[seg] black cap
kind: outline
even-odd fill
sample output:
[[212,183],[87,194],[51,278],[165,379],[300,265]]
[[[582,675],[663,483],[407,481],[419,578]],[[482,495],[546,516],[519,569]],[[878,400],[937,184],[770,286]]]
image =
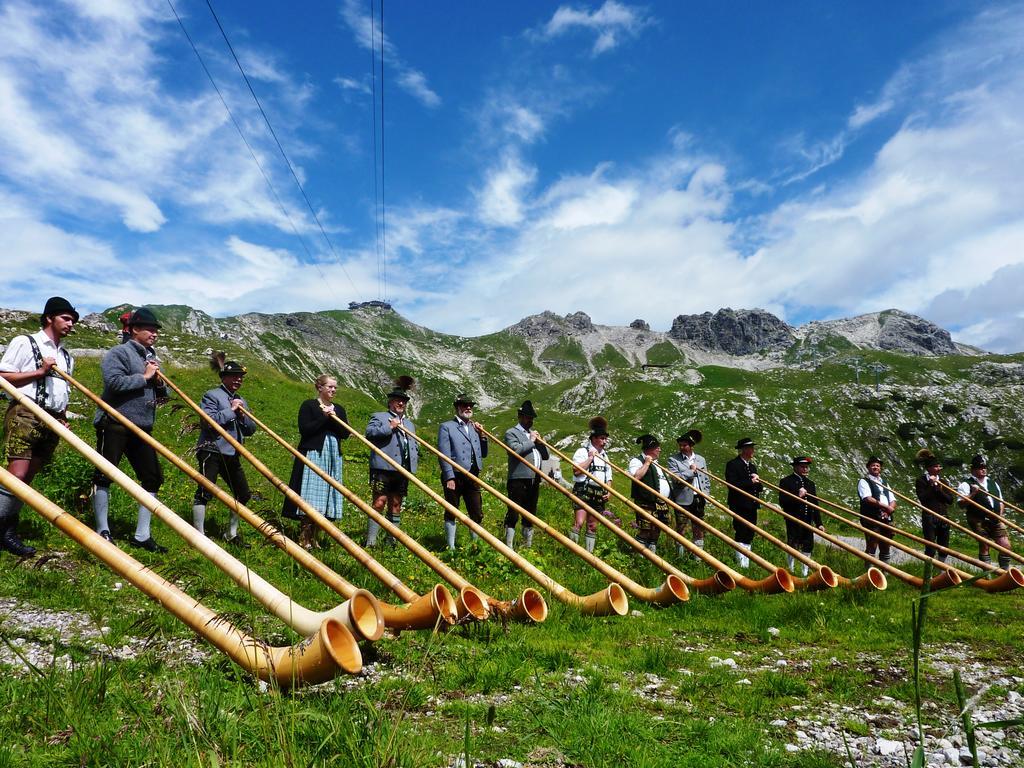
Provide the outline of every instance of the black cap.
[[804,456],[798,456],[793,458],[791,463],[794,467],[798,465],[809,465],[813,463],[811,458]]
[[737,441],[736,445],[736,449],[739,450],[748,447],[752,447],[757,444],[749,437],[744,437]]
[[65,297],[55,296],[47,299],[41,316],[48,316],[52,317],[61,314],[71,314],[75,322],[79,322],[79,314]]
[[984,455],[978,454],[973,456],[971,462],[971,468],[972,470],[984,467],[987,467],[987,459]]
[[872,464],[877,463],[884,466],[884,462],[876,456],[872,455],[866,460],[865,466],[868,467]]
[[518,414],[523,416],[532,417],[536,417],[537,415],[532,403],[530,400],[525,400],[522,404],[518,410]]
[[644,434],[637,437],[635,441],[637,444],[641,445],[643,451],[646,451],[661,445],[660,440],[655,436],[651,434]]
[[387,394],[386,399],[389,402],[393,400],[399,400],[407,402],[411,399],[405,389],[395,387],[392,391]]
[[695,445],[701,442],[703,436],[701,431],[697,429],[691,429],[677,438],[677,442],[685,442],[691,445]]
[[476,406],[476,401],[471,398],[467,393],[461,393],[457,395],[453,403],[454,406],[463,405]]
[[128,322],[128,326],[151,326],[159,329],[162,327],[152,310],[147,307],[140,307],[133,312]]
[[244,376],[247,372],[247,368],[236,361],[227,361],[218,373],[222,378],[231,375],[239,375]]

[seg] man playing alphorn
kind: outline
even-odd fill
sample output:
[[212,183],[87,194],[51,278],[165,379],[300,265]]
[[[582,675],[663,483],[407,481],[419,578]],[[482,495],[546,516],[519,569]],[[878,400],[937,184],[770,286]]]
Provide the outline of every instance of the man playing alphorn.
[[[736,445],[739,455],[727,463],[725,469],[725,480],[729,487],[727,501],[729,508],[740,517],[733,518],[734,537],[743,549],[750,551],[755,531],[748,523],[756,525],[760,503],[741,492],[759,497],[764,490],[757,472],[757,468],[753,461],[756,445],[750,437],[740,438]],[[739,568],[744,569],[749,568],[749,558],[737,549],[736,557]]]
[[865,553],[874,557],[876,551],[881,562],[890,562],[890,545],[887,532],[878,523],[892,524],[897,499],[881,477],[883,463],[878,457],[872,456],[866,461],[867,474],[858,481],[857,491],[860,502],[860,524],[873,533],[865,532]]
[[[475,401],[468,395],[464,393],[457,396],[453,403],[454,417],[440,425],[438,435],[438,449],[451,460],[474,475],[479,475],[488,452],[488,441],[483,435],[483,428],[480,423],[473,420]],[[457,473],[447,461],[439,459],[444,497],[452,506],[459,507],[460,500],[464,499],[468,515],[475,522],[482,523],[482,500],[479,486],[461,473]],[[444,522],[446,542],[449,551],[455,548],[457,523],[455,516],[446,510],[444,514]],[[473,531],[472,538],[478,538]]]
[[[414,384],[412,377],[402,376],[396,381],[393,389],[387,396],[388,411],[373,413],[365,431],[365,437],[411,474],[415,474],[418,466],[418,443],[405,434],[399,427],[403,427],[411,433],[415,433],[415,424],[405,415],[410,398],[408,391]],[[375,452],[370,453],[369,477],[372,505],[376,511],[384,514],[389,522],[399,527],[401,520],[402,505],[408,491],[408,480]],[[367,527],[366,547],[376,546],[380,525],[370,518]]]
[[[589,421],[590,435],[574,453],[572,457],[572,464],[579,469],[585,470],[605,484],[610,484],[612,480],[611,469],[605,448],[609,440],[608,421],[598,415]],[[606,507],[610,494],[586,475],[581,472],[574,471],[573,494],[597,512],[607,516]],[[580,530],[586,520],[585,546],[588,552],[593,552],[596,542],[597,521],[584,508],[577,508],[575,512],[574,524],[569,534],[570,539],[578,543]]]
[[[959,502],[965,512],[969,526],[977,534],[986,538],[1007,549],[1011,548],[1006,524],[970,503],[969,499],[998,515],[1002,516],[1004,512],[1001,489],[997,482],[988,475],[987,459],[981,454],[972,457],[971,473],[958,487],[958,491],[963,498]],[[990,548],[988,544],[979,541],[979,559],[987,563],[991,562]],[[999,567],[1005,570],[1010,566],[1010,557],[1004,553],[999,553],[998,558]]]
[[[918,499],[922,506],[948,518],[948,509],[954,500],[954,495],[944,484],[941,477],[942,467],[940,460],[925,448],[918,452],[917,458],[925,471],[915,479],[915,491]],[[922,536],[928,541],[948,548],[950,535],[950,526],[946,521],[937,518],[929,512],[922,511],[921,516]],[[947,554],[930,545],[926,545],[924,552],[926,556],[935,558],[942,562],[946,562]]]
[[[816,485],[808,476],[812,460],[805,456],[796,456],[792,461],[793,472],[779,481],[779,504],[784,512],[820,530],[824,531],[819,510],[809,504],[819,504],[816,494]],[[813,531],[787,518],[785,520],[787,544],[810,558],[813,551],[814,537]],[[795,563],[795,556],[788,555],[788,566],[790,571],[794,573]],[[808,577],[809,569],[807,563],[801,563],[801,576]]]
[[[710,479],[706,473],[707,465],[704,457],[694,452],[694,446],[702,440],[701,430],[692,429],[677,438],[678,452],[668,459],[667,466],[669,472],[681,478],[685,483],[674,482],[673,500],[697,518],[703,521],[705,513],[706,499],[693,491],[694,487],[706,494],[710,494]],[[704,529],[696,520],[692,521],[684,514],[676,510],[675,515],[675,529],[681,535],[685,535],[688,521],[692,526],[692,541],[697,547],[704,548]],[[681,558],[687,551],[681,543],[677,543],[677,553]]]
[[[79,320],[79,313],[64,297],[51,297],[46,303],[40,318],[41,330],[33,334],[15,337],[0,358],[0,375],[65,425],[69,400],[69,386],[65,380],[52,373],[53,367],[71,374],[75,362],[61,343]],[[51,458],[60,438],[26,408],[12,401],[4,417],[4,444],[10,473],[27,484]],[[19,557],[33,556],[36,550],[22,542],[17,533],[22,502],[0,487],[0,547]]]
[[[525,400],[517,412],[518,423],[505,432],[505,442],[515,454],[522,457],[539,469],[542,462],[550,457],[546,447],[540,440],[540,435],[533,427],[536,412],[530,400]],[[510,453],[508,457],[508,476],[506,486],[508,497],[514,502],[528,511],[535,514],[537,510],[541,477]],[[508,507],[504,523],[506,545],[512,547],[514,543],[515,529],[519,514],[512,505]],[[524,547],[532,547],[533,533],[533,524],[525,518],[522,521]]]
[[[656,462],[661,454],[661,444],[656,436],[649,434],[644,434],[635,439],[641,447],[641,454],[630,459],[627,470],[631,477],[631,499],[641,508],[667,525],[669,520],[668,505],[664,497],[668,497],[671,489],[666,474]],[[661,528],[637,512],[638,540],[650,550],[655,551]]]

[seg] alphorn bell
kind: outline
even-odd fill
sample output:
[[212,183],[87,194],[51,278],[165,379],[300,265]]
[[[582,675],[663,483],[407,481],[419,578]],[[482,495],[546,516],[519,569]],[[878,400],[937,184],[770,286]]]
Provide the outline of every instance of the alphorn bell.
[[[815,530],[815,534],[838,547],[859,557],[875,567],[892,575],[917,589],[921,589],[924,584],[922,579],[857,549],[838,538],[827,535],[820,531]],[[957,574],[947,571],[931,580],[930,584],[935,589],[958,585],[961,580]],[[799,520],[770,502],[760,501],[764,507],[788,519]],[[706,470],[702,470],[711,478],[742,493],[746,492],[732,486]]]
[[301,633],[308,634],[329,617],[339,620],[357,635],[372,641],[381,638],[384,628],[378,602],[374,596],[365,590],[354,593],[351,600],[327,612],[317,613],[304,608],[194,528],[143,488],[33,401],[0,377],[0,386],[95,466],[124,489],[135,501],[148,509],[199,553],[227,575],[241,588],[247,591],[269,612]]
[[326,618],[312,636],[291,647],[272,647],[244,633],[170,582],[164,579],[105,539],[5,469],[0,466],[0,484],[111,569],[185,624],[250,674],[264,681],[273,681],[282,688],[305,684],[314,684],[330,680],[340,672],[355,674],[361,671],[362,662],[358,644],[349,630],[335,618]]
[[[840,584],[840,578],[827,566],[823,566],[798,550],[790,546],[759,526],[744,520],[745,524],[752,528],[756,533],[799,562],[815,570],[814,574],[808,577],[798,577],[791,574],[795,587],[809,591],[815,591],[828,588],[834,588]],[[727,507],[703,492],[695,485],[688,482],[676,473],[672,472],[662,465],[657,464],[668,477],[685,486],[734,518],[740,517]],[[675,509],[680,511],[696,524],[705,525],[702,520],[669,497],[663,496],[656,490],[637,480],[649,490],[665,499]]]
[[[1024,585],[1024,574],[1014,567],[993,579],[982,579],[942,561],[929,557],[918,551],[902,545],[893,538],[884,537],[895,547],[919,559],[930,562],[945,570],[955,570],[962,579],[969,579],[971,584],[988,592],[997,592],[1008,591]],[[932,542],[889,524],[874,521],[891,533],[903,535],[909,539],[935,548],[972,564],[980,566],[985,570],[990,570],[990,564],[983,563],[956,551]],[[867,533],[865,529],[856,522],[829,510],[820,505],[816,505],[806,502],[831,518]],[[858,513],[835,502],[821,499],[825,503],[853,514]],[[793,494],[769,483],[764,483],[783,494]],[[869,532],[876,537],[880,535],[874,532]]]
[[[493,604],[513,613],[515,618],[529,618],[529,620],[542,620],[546,613],[546,607],[541,596],[534,590],[530,590],[516,603],[532,614],[524,617],[520,615],[518,608],[514,611],[503,603],[488,596],[472,585],[461,575],[427,550],[414,539],[341,483],[311,462],[285,440],[274,432],[249,412],[243,409],[248,416],[277,442],[302,461],[314,472],[342,494],[359,509],[377,522],[398,541],[428,566],[460,592],[460,596],[467,595],[485,609]],[[340,423],[347,427],[346,423],[338,419]]]
[[[467,470],[420,437],[400,426],[407,436],[415,440],[440,459],[448,463],[456,471],[471,479],[475,483],[512,508],[560,544],[571,551],[637,599],[660,605],[670,605],[688,600],[689,594],[685,582],[670,574],[663,585],[657,589],[643,587],[589,552],[585,548],[574,542],[482,479]],[[571,604],[580,604],[590,598],[581,597],[565,590],[565,596],[554,593],[558,599]]]
[[[264,464],[218,424],[161,372],[159,375],[175,393],[257,469],[275,488],[281,492],[342,547],[386,587],[407,603],[414,603],[421,598],[388,569],[380,563],[310,505],[286,483],[279,478]],[[479,621],[487,617],[487,607],[478,591],[469,586],[460,595],[460,616],[471,616]]]
[[[642,517],[652,522],[695,555],[713,567],[729,574],[735,583],[748,591],[769,594],[784,592],[791,592],[795,589],[792,577],[783,569],[771,566],[770,575],[761,581],[754,580],[735,571],[702,549],[692,544],[689,540],[636,504],[609,484],[597,479],[593,474],[575,464],[564,454],[547,441],[543,441],[549,450],[570,463],[576,474],[582,474],[627,505]],[[682,572],[644,548],[645,552],[651,555],[648,559],[663,568],[682,577]],[[604,516],[597,516],[600,521]]]
[[[366,590],[360,590],[290,539],[281,531],[266,521],[184,461],[151,435],[137,426],[71,376],[55,368],[62,377],[135,435],[153,448],[244,520],[275,546],[283,550],[304,568],[336,592],[360,605],[365,602]],[[443,594],[436,589],[403,606],[394,606],[378,602],[378,611],[361,610],[361,621],[364,626],[363,632],[377,633],[379,620],[383,618],[384,626],[395,629],[427,629],[435,627],[439,617],[448,623],[453,623],[455,614],[454,601],[442,586]]]
[[[513,451],[492,433],[485,429],[483,433],[503,447],[513,456],[525,464],[546,483],[575,503],[578,509],[584,509],[630,547],[643,555],[656,564],[661,560],[633,537],[599,513],[588,504],[524,458]],[[687,587],[701,594],[712,595],[728,592],[735,588],[735,582],[727,572],[719,570],[712,576],[705,579],[696,579],[682,572],[673,573],[663,567],[658,566],[664,571],[681,579]]]

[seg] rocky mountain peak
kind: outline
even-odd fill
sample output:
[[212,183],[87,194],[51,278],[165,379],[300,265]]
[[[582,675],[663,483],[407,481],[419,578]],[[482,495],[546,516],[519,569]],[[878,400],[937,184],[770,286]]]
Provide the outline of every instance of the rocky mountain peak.
[[967,351],[953,341],[948,331],[921,317],[896,309],[891,309],[880,312],[864,314],[855,317],[826,321],[814,321],[800,328],[798,333],[810,340],[830,334],[841,336],[860,348],[879,349],[913,355],[933,356],[959,353]]
[[563,336],[569,334],[590,332],[594,327],[590,316],[581,311],[561,316],[551,311],[546,310],[538,314],[525,317],[517,323],[509,327],[509,332],[528,339]]
[[675,318],[668,333],[669,337],[692,345],[702,350],[723,352],[734,355],[745,355],[786,349],[794,343],[795,337],[791,328],[786,323],[763,309],[739,310],[724,308],[714,313],[706,312],[699,315],[680,315]]

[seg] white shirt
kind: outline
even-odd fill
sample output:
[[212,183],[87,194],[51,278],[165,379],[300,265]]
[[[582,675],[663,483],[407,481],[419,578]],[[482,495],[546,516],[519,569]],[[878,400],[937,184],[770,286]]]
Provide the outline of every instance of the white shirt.
[[[994,491],[990,491],[989,486],[989,476],[982,478],[973,478],[980,486],[984,491],[992,493],[993,498],[980,494],[971,500],[998,512],[999,505],[1002,501],[1000,489],[997,486]],[[971,484],[965,480],[959,484],[957,490],[960,495],[964,497],[969,497],[971,493]],[[995,508],[991,507],[988,502],[990,500],[995,503]]]
[[[535,468],[540,468],[541,464],[540,452],[534,447],[531,451],[529,459]],[[524,428],[521,424],[517,423],[514,428],[522,432],[529,440],[530,430]]]
[[[664,496],[668,497],[671,489],[666,475],[656,463],[654,466],[658,480],[658,485],[657,492]],[[636,474],[643,465],[643,460],[638,457],[633,457],[628,464],[627,471],[635,477]]]
[[[587,468],[588,472],[600,481],[606,484],[610,484],[612,479],[607,453],[602,450],[594,456],[592,463]],[[573,454],[572,461],[573,465],[582,465],[588,459],[592,444],[589,439]],[[574,482],[593,482],[586,474],[574,472]]]
[[[871,478],[874,483],[881,489],[881,497],[879,501],[888,506],[894,503],[896,499],[893,493],[886,488],[887,484],[882,477]],[[864,499],[873,496],[872,490],[866,478],[861,478],[858,483],[857,489],[859,498]]]
[[[31,345],[26,336],[20,335],[13,339],[0,360],[0,372],[19,373],[29,372],[39,369]],[[55,412],[65,412],[69,402],[69,385],[65,380],[55,375],[42,378],[46,391],[44,407]],[[61,347],[54,343],[43,329],[31,336],[39,347],[40,355],[44,358],[51,357],[55,359],[57,368],[69,374],[73,372],[74,362],[72,358],[70,370]],[[17,389],[33,401],[36,397],[37,381],[33,380]]]

